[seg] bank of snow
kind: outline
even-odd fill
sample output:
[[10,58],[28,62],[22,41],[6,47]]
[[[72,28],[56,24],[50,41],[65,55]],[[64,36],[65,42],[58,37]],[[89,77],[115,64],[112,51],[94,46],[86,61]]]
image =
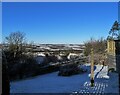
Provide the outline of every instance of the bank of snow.
[[[94,71],[94,77],[99,78],[104,78],[109,79],[108,72],[108,66],[98,65],[96,65],[96,69]],[[90,73],[89,76],[90,78]]]

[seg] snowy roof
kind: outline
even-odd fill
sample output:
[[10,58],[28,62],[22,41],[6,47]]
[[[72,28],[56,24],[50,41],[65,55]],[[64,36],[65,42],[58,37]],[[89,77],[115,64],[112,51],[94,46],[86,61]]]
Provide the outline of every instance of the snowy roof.
[[36,54],[39,56],[45,56],[45,54],[41,53]]

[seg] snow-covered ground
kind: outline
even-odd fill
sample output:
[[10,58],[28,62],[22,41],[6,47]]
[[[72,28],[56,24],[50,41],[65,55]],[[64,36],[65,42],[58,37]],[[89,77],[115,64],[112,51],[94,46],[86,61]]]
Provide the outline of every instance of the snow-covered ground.
[[[98,65],[96,65],[96,69],[94,71],[94,77],[101,78],[109,78],[108,73],[108,66]],[[90,78],[90,73],[89,76]]]
[[[59,76],[58,77],[58,72],[54,72],[49,74],[42,75],[32,78],[31,78],[24,80],[13,82],[11,82],[11,88],[10,92],[13,93],[69,93],[73,94],[78,93],[118,93],[119,91],[118,86],[119,88],[119,84],[118,75],[117,73],[112,73],[108,74],[109,76],[109,78],[99,77],[95,77],[95,86],[93,87],[90,86],[90,79],[89,75],[90,71],[90,65],[89,65],[84,66],[88,69],[88,71],[87,73],[75,75],[67,77]],[[95,72],[96,71],[97,71],[100,73],[96,76],[102,75],[102,73],[103,71],[103,75],[106,75],[105,70],[106,70],[105,68],[101,70],[102,72],[99,72],[100,70],[97,70],[99,66],[96,66]]]

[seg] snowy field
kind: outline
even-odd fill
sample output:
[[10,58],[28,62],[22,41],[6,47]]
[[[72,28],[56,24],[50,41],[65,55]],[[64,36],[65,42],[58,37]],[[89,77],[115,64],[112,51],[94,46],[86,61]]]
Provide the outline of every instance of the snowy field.
[[83,66],[83,67],[88,69],[88,71],[87,73],[75,75],[67,77],[59,76],[58,77],[58,72],[54,72],[49,74],[42,75],[32,78],[31,78],[24,80],[13,82],[11,82],[11,88],[10,92],[13,93],[72,93],[73,95],[77,93],[119,93],[119,85],[118,74],[116,73],[111,73],[107,74],[107,66],[97,65],[94,72],[95,72],[95,86],[93,87],[90,86],[90,65],[85,65],[87,66]]

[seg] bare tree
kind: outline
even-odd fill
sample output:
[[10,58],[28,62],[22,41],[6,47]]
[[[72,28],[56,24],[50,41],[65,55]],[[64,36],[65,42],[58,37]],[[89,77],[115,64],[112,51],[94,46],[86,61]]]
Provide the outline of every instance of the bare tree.
[[18,31],[16,32],[12,32],[7,38],[6,36],[6,41],[9,47],[9,50],[13,52],[14,52],[14,57],[16,57],[17,53],[20,54],[22,54],[23,50],[23,46],[25,42],[25,34],[22,32]]
[[101,37],[100,39],[96,40],[92,38],[88,41],[84,43],[86,48],[85,47],[84,53],[85,55],[89,55],[91,51],[91,48],[93,48],[95,53],[101,54],[105,53],[106,48],[107,44],[106,46],[106,40]]
[[[25,34],[22,32],[18,31],[16,32],[9,33],[11,34],[9,36],[5,38],[5,43],[6,41],[5,48],[3,50],[5,53],[6,58],[8,67],[9,76],[10,80],[14,80],[18,78],[21,79],[25,77],[28,77],[33,75],[34,73],[39,72],[38,68],[39,69],[38,65],[36,61],[33,57],[33,56],[30,55],[30,56],[26,54],[27,52],[27,47],[30,45],[26,43]],[[6,43],[8,47],[7,49],[6,47]]]

